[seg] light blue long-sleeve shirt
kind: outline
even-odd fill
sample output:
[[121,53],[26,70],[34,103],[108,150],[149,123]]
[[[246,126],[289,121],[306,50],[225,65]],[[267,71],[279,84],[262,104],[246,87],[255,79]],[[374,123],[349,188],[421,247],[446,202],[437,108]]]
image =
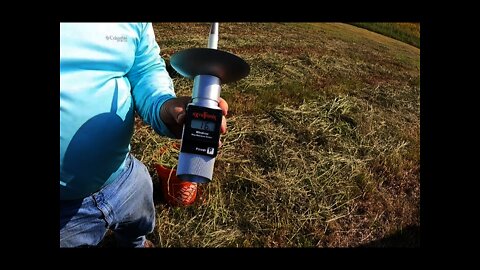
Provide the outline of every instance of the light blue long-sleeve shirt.
[[158,134],[174,137],[160,118],[160,108],[165,101],[175,97],[172,80],[166,70],[164,61],[159,55],[160,49],[155,40],[152,24],[74,23],[60,23],[60,200],[66,200],[83,198],[98,190],[103,186],[115,180],[125,170],[125,161],[130,149],[130,142],[133,132],[135,110]]

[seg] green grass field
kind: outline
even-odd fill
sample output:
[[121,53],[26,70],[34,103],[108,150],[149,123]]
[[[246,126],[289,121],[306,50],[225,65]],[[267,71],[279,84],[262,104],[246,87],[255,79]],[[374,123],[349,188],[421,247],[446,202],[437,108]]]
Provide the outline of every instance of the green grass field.
[[[175,150],[161,154],[159,150],[175,141],[157,135],[137,118],[132,147],[133,154],[147,165],[154,181],[157,216],[155,231],[147,237],[160,247],[354,247],[375,243],[407,228],[420,227],[420,50],[397,40],[347,24],[325,23],[220,23],[219,49],[233,53],[245,59],[251,66],[250,76],[238,82],[222,86],[222,95],[230,105],[227,134],[222,136],[223,146],[216,163],[213,182],[201,186],[203,193],[201,200],[193,206],[183,208],[171,207],[162,203],[158,180],[154,167],[155,162],[174,167],[178,154]],[[209,23],[157,23],[153,26],[166,63],[174,52],[191,47],[206,47]],[[171,72],[178,95],[191,95],[192,81]],[[392,244],[398,246],[419,246],[419,239]]]
[[351,23],[354,25],[360,27],[385,35],[404,42],[414,46],[420,48],[420,23]]

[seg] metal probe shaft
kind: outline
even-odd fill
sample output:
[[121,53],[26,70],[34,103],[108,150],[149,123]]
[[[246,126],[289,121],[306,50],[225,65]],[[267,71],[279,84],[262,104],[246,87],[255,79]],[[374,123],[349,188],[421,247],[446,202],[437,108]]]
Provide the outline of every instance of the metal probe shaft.
[[209,36],[208,43],[207,47],[213,49],[217,49],[218,39],[218,27],[219,23],[217,22],[215,22],[211,24],[210,32]]

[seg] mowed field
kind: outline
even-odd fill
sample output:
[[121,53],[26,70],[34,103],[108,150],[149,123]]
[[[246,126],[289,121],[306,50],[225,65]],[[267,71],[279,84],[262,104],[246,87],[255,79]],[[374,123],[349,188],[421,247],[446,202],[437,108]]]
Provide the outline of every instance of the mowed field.
[[[170,146],[178,141],[159,136],[137,118],[132,147],[133,154],[147,165],[154,181],[157,222],[154,232],[147,237],[159,247],[346,247],[369,246],[419,246],[420,210],[420,49],[397,40],[350,25],[337,23],[220,23],[218,49],[233,53],[245,59],[251,67],[250,75],[240,81],[222,86],[222,96],[230,104],[227,118],[228,132],[222,138],[223,146],[216,162],[213,181],[200,187],[202,194],[194,205],[187,207],[171,207],[163,202],[154,163],[175,167],[178,151]],[[155,23],[154,28],[161,55],[169,65],[170,55],[180,50],[195,47],[206,47],[210,23]],[[190,96],[193,81],[183,78],[169,67],[178,96]]]

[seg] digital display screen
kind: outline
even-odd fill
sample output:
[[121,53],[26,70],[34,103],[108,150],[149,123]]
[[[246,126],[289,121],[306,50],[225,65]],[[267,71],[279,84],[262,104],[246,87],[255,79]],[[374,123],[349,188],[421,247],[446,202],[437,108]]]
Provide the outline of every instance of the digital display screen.
[[196,119],[192,119],[191,122],[191,128],[208,131],[214,131],[215,127],[215,123],[214,122],[201,120]]

